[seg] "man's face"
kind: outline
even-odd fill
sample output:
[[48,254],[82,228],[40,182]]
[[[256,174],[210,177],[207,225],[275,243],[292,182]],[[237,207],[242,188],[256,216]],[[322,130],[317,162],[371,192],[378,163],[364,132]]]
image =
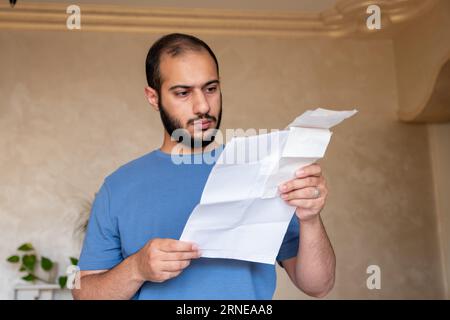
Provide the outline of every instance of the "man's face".
[[213,141],[215,132],[219,129],[221,117],[222,105],[222,99],[219,80],[214,60],[207,52],[203,51],[188,51],[176,57],[165,55],[161,56],[160,69],[162,80],[160,96],[158,103],[161,117],[164,127],[170,136],[177,129],[184,129],[190,139],[186,139],[184,134],[183,143],[193,146],[205,146]]

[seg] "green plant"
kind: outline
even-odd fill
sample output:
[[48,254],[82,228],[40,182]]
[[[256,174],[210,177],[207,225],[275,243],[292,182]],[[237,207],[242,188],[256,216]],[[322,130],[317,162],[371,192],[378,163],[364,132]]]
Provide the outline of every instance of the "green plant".
[[[39,257],[36,251],[31,243],[24,243],[16,249],[21,253],[7,257],[7,261],[14,264],[20,264],[19,271],[22,272],[26,272],[26,275],[21,278],[28,282],[33,282],[33,283],[37,280],[47,283],[52,283],[47,279],[43,279],[36,275],[36,266],[40,264],[41,268],[48,273],[50,273],[56,264],[50,259],[43,256]],[[65,287],[67,283],[67,276],[61,276],[58,278],[58,282],[61,288]],[[79,260],[70,256],[70,261],[72,265],[77,265]]]

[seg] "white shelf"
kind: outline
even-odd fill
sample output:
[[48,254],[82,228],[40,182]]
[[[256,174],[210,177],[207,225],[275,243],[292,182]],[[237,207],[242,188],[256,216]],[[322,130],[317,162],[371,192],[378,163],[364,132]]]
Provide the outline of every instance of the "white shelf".
[[41,284],[19,284],[14,287],[14,299],[17,300],[68,300],[73,299],[71,295],[70,290],[66,289],[61,289],[58,284],[47,284],[43,283]]

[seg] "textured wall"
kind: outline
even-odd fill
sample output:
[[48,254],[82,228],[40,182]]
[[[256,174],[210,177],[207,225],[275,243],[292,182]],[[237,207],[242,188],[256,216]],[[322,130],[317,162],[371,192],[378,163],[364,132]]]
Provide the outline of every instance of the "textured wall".
[[[335,288],[329,298],[439,298],[443,295],[432,187],[430,162],[426,126],[401,124],[396,120],[397,98],[392,42],[385,40],[368,41],[294,40],[287,39],[218,37],[204,36],[220,59],[224,99],[223,128],[281,128],[306,109],[320,107],[340,109],[357,108],[360,112],[353,118],[335,128],[331,143],[323,163],[330,190],[329,200],[322,215],[337,255],[337,278]],[[144,61],[147,50],[156,35],[61,32],[0,31],[0,203],[2,241],[0,245],[0,298],[10,298],[18,273],[3,260],[23,241],[31,241],[44,253],[66,266],[65,257],[78,254],[80,243],[72,234],[82,199],[92,199],[103,178],[120,165],[159,146],[161,142],[161,127],[159,117],[147,105],[142,93],[145,84]],[[380,265],[382,273],[382,289],[371,291],[366,288],[366,267],[371,264]],[[284,273],[280,272],[276,298],[306,298],[292,286]]]
[[446,299],[450,299],[450,200],[449,196],[450,184],[450,172],[449,168],[450,160],[450,122],[438,124],[432,124],[428,126],[433,173],[434,189],[438,227],[438,233],[440,237],[440,242],[441,256],[444,280],[444,286],[446,290]]
[[432,122],[445,122],[427,124],[433,180],[435,205],[438,226],[437,230],[440,240],[440,247],[445,293],[446,298],[450,300],[450,200],[448,196],[450,188],[450,143],[449,139],[450,127],[449,119],[450,109],[450,20],[450,1],[441,0],[431,11],[417,19],[408,23],[396,32],[394,39],[394,51],[399,97],[399,115],[403,119]]

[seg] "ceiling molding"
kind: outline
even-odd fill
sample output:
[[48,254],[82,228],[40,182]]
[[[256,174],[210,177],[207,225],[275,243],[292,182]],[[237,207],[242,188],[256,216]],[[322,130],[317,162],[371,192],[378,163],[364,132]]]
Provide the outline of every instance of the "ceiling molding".
[[448,89],[450,86],[450,51],[442,61],[438,64],[431,74],[431,79],[425,83],[427,83],[426,93],[418,104],[418,107],[413,110],[407,110],[404,108],[400,108],[398,114],[400,120],[404,122],[419,123],[437,123],[450,121],[450,92]]
[[[244,36],[317,37],[343,37],[351,35],[365,35],[375,33],[366,28],[365,22],[367,17],[366,8],[371,4],[376,4],[380,6],[382,19],[382,31],[389,29],[391,25],[398,24],[413,19],[429,10],[436,4],[437,0],[338,0],[335,7],[317,14],[300,12],[270,12],[205,9],[189,9],[134,7],[123,5],[108,5],[86,4],[80,5],[81,11],[81,31],[156,33],[181,32],[200,34],[229,35]],[[0,29],[33,30],[67,30],[66,25],[68,3],[36,3],[18,2],[13,9],[4,0],[0,5]],[[71,32],[80,32],[76,30]]]

